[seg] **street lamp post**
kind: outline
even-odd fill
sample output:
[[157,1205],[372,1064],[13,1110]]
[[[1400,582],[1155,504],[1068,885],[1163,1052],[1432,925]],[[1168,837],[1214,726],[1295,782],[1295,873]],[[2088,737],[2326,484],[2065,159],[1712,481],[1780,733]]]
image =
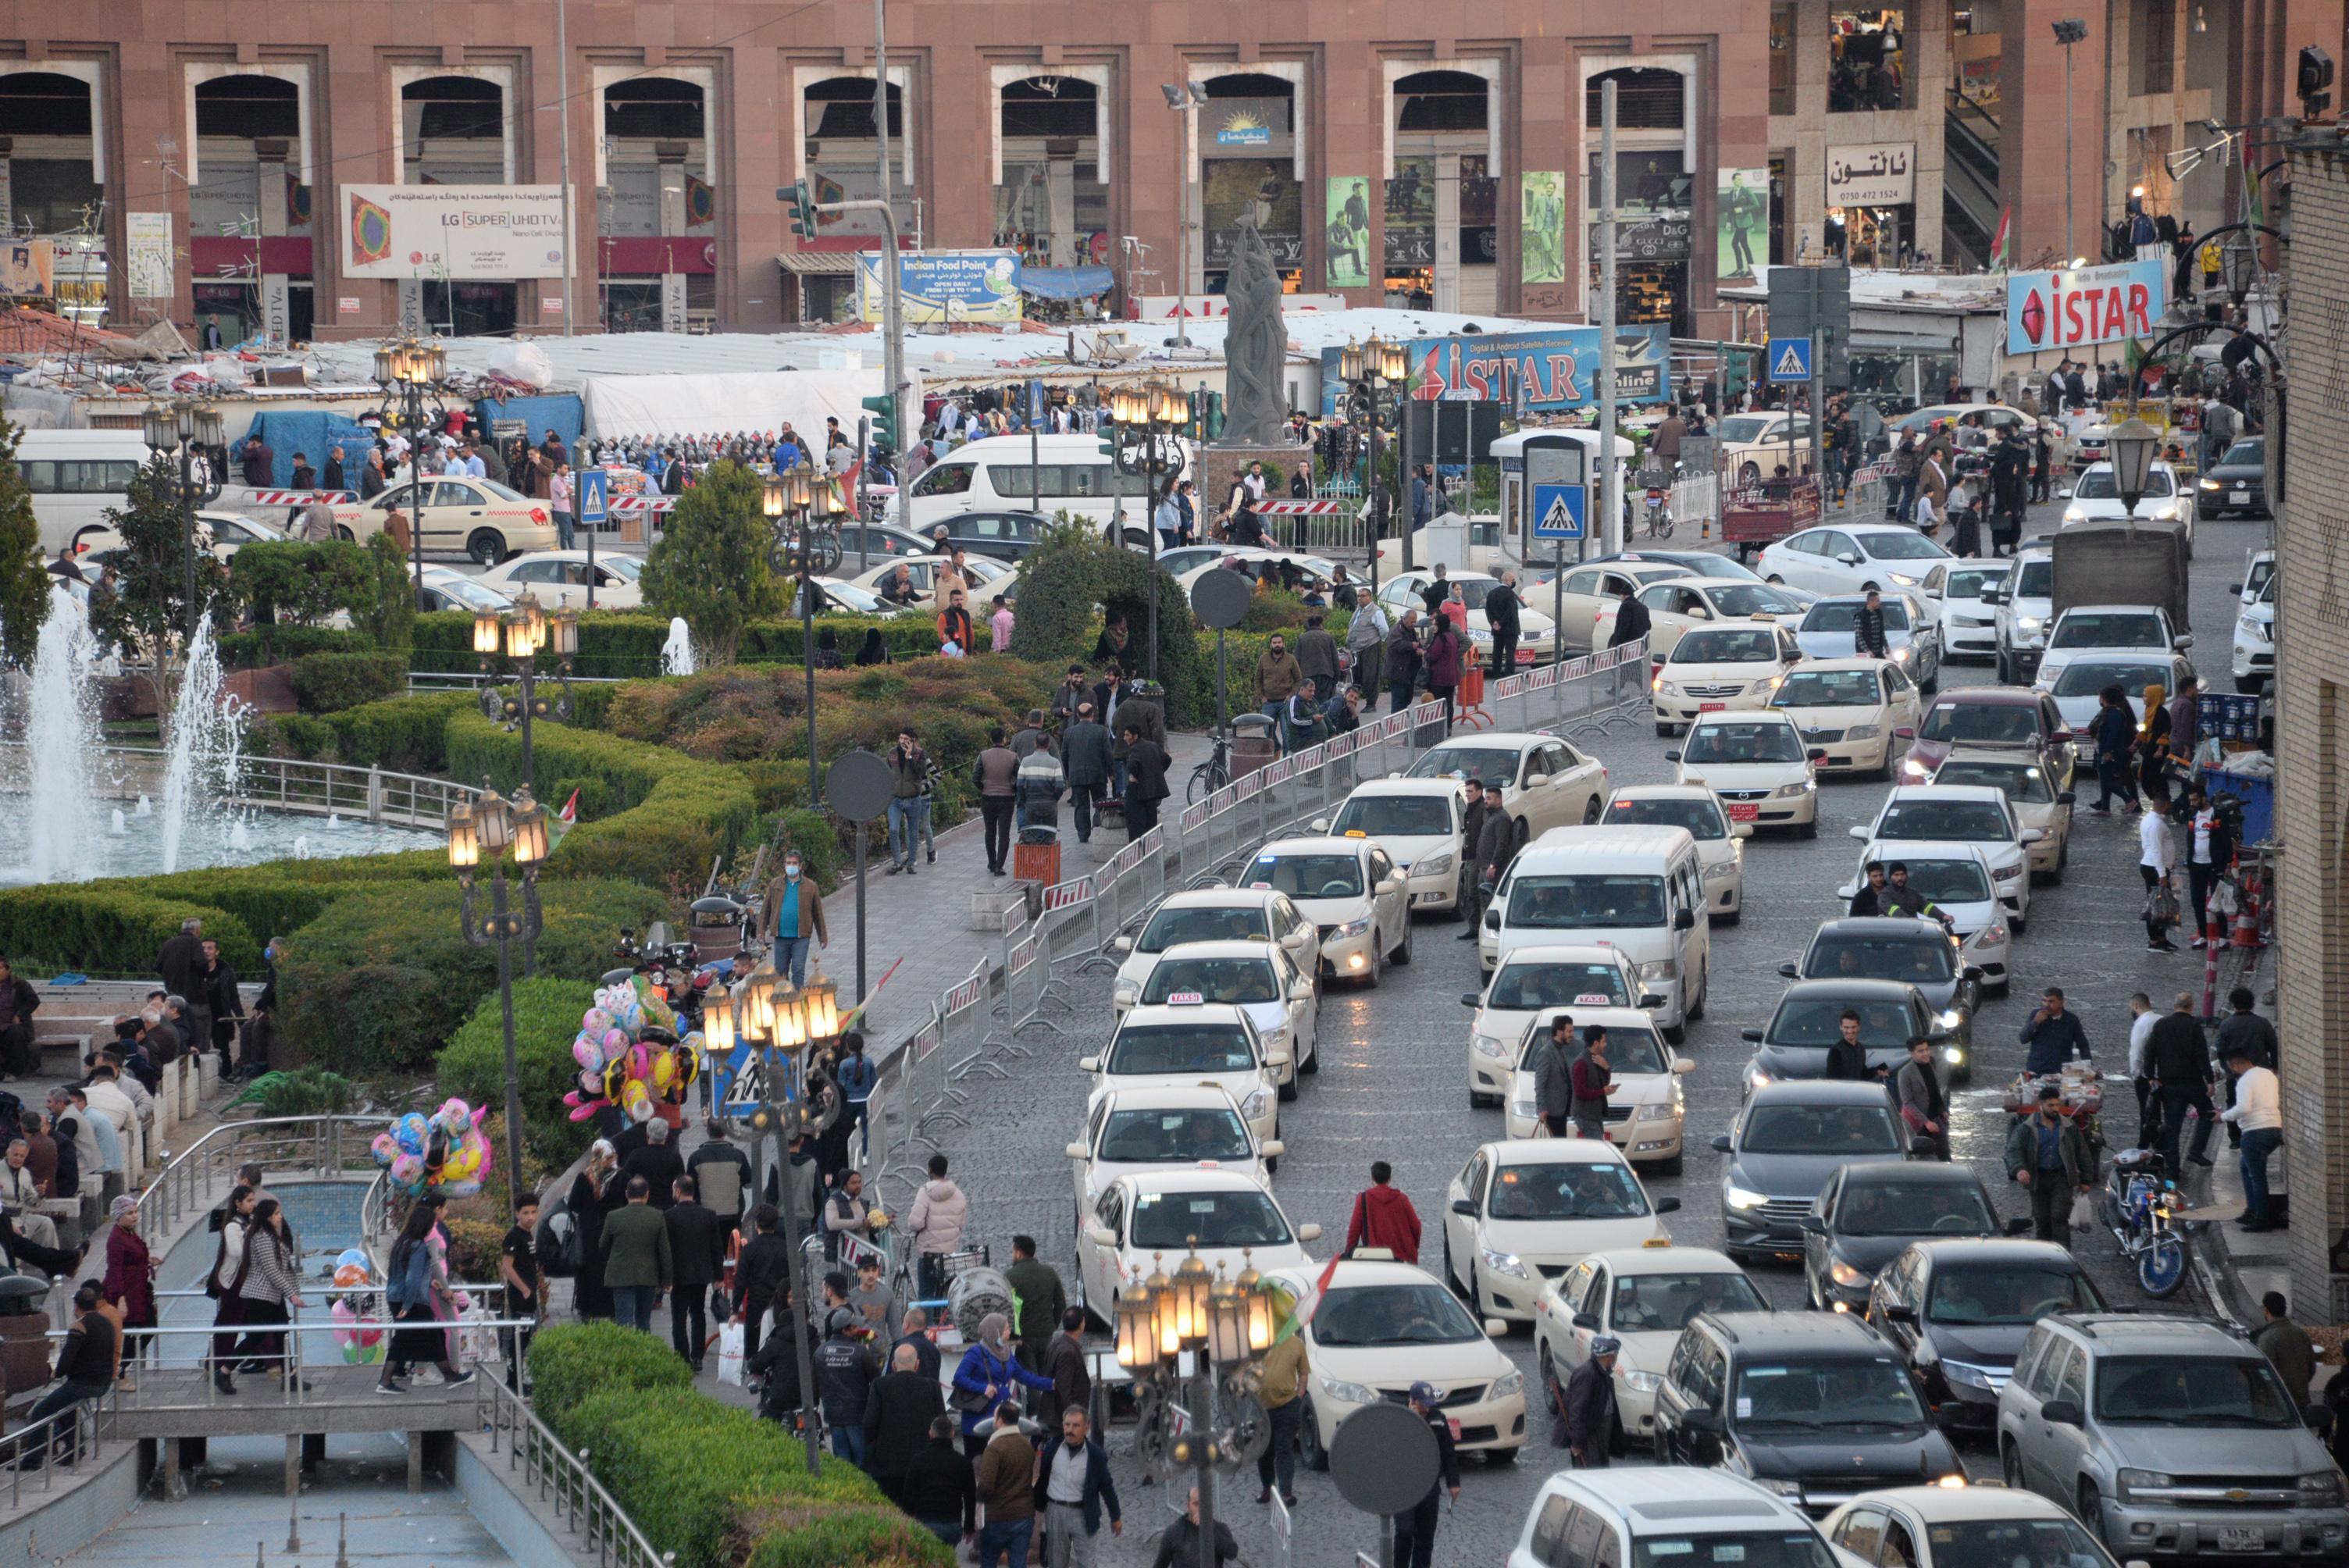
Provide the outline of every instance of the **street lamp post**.
[[2150,468],[2159,443],[2159,432],[2135,414],[2136,396],[2133,383],[2131,418],[2110,431],[2107,446],[2112,463],[2116,492],[2125,504],[2125,518],[2133,522],[2135,507],[2146,492]]
[[[1112,442],[1119,472],[1130,477],[1145,477],[1144,526],[1151,567],[1147,608],[1147,677],[1154,684],[1158,674],[1157,582],[1160,541],[1155,514],[1162,499],[1158,492],[1159,475],[1164,471],[1169,494],[1183,468],[1178,450],[1173,449],[1177,435],[1189,419],[1187,398],[1170,386],[1154,382],[1138,388],[1122,388],[1112,394],[1111,401],[1116,433]],[[1124,438],[1128,430],[1141,434],[1139,450]]]
[[828,527],[835,525],[844,508],[838,484],[803,463],[768,477],[762,491],[762,509],[771,530],[785,515],[795,517],[799,525],[798,595],[802,611],[811,806],[817,810],[823,810],[821,778],[817,769],[817,703],[814,658],[814,607],[817,595],[812,553],[815,520],[820,514]]
[[[437,395],[442,390],[446,373],[446,349],[439,343],[408,335],[379,347],[374,355],[373,378],[388,400],[398,401],[398,427],[409,443],[411,565],[420,609],[422,588],[420,483],[420,433],[425,421],[424,404],[427,394]],[[387,477],[396,481],[397,473]]]
[[[2064,19],[2052,23],[2054,40],[2063,51],[2065,64],[2064,96],[2065,257],[2067,265],[2077,265],[2074,227],[2074,200],[2072,107],[2074,47],[2086,38],[2086,22],[2077,19]],[[2099,134],[2100,159],[2105,138]],[[2100,127],[2105,121],[2100,114]]]
[[[510,697],[485,680],[479,703],[484,717],[521,731],[520,777],[523,791],[533,788],[533,720],[543,717],[567,723],[574,714],[574,694],[569,676],[577,645],[579,612],[566,605],[546,614],[533,594],[526,591],[508,611],[481,610],[474,616],[474,645],[487,676],[493,657],[502,652],[515,665],[519,683],[516,696]],[[537,694],[537,655],[550,647],[558,662],[553,674],[561,696],[552,703]],[[523,936],[526,975],[535,976],[534,940],[538,931],[533,927]]]
[[208,404],[192,397],[176,397],[150,407],[144,416],[144,444],[160,455],[176,454],[179,466],[178,500],[181,511],[185,581],[186,636],[192,643],[201,615],[197,592],[198,545],[194,461],[199,447],[219,447],[225,428],[221,415]]
[[1381,417],[1400,414],[1406,356],[1401,344],[1384,342],[1374,333],[1364,346],[1350,341],[1341,352],[1340,375],[1347,387],[1349,418],[1366,422],[1371,436],[1365,490],[1371,519],[1369,549],[1371,593],[1375,597],[1378,580],[1378,547],[1383,526],[1378,497]]
[[[505,1073],[505,1127],[511,1201],[518,1207],[523,1195],[518,1070],[512,987],[511,945],[519,939],[527,952],[544,923],[537,890],[537,872],[549,847],[545,814],[524,782],[511,803],[488,788],[478,801],[458,801],[448,816],[448,853],[462,889],[460,927],[469,944],[496,946]],[[492,907],[486,919],[476,922],[475,884],[477,867],[485,854],[496,864],[491,885]],[[511,909],[502,856],[510,850],[522,876],[523,907],[519,913]]]

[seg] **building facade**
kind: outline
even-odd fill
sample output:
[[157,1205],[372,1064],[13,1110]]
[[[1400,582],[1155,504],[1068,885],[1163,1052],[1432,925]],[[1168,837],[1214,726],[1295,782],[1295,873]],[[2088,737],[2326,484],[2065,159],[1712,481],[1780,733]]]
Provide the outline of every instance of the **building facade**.
[[[296,338],[377,335],[406,320],[462,333],[760,325],[837,313],[875,218],[832,219],[811,242],[791,238],[778,189],[805,180],[826,200],[873,200],[882,186],[874,88],[885,92],[891,198],[902,232],[934,249],[1013,249],[1032,268],[1107,267],[1113,304],[1214,290],[1242,221],[1256,224],[1295,291],[1572,320],[1591,309],[1599,82],[1619,83],[1619,315],[1705,336],[1728,329],[1715,285],[1764,263],[1839,252],[1863,263],[1909,253],[1978,266],[2008,213],[2017,263],[2074,247],[2087,255],[2130,192],[2206,228],[2235,200],[2230,160],[2209,159],[2175,179],[2205,119],[2230,124],[2281,111],[2297,45],[2342,46],[2344,0],[2113,0],[2068,51],[2050,33],[2071,0],[1930,0],[1902,10],[1836,0],[1667,0],[1635,15],[1588,0],[1482,0],[1443,13],[1164,0],[1139,7],[902,0],[880,69],[866,5],[579,6],[529,0],[426,13],[398,4],[287,5],[240,21],[206,0],[100,0],[79,11],[5,0],[0,17],[0,199],[14,231],[63,236],[97,263],[60,268],[120,326],[162,317],[233,339],[259,325]],[[412,242],[409,222],[550,227],[551,242],[446,254]],[[524,191],[484,218],[445,188]]]

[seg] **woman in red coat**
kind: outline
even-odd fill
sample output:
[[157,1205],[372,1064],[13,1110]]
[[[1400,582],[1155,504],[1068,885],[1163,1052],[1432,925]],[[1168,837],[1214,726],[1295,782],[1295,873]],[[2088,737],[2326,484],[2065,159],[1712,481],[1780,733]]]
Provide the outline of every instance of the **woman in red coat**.
[[[147,1243],[138,1230],[139,1213],[137,1199],[128,1194],[116,1197],[110,1209],[111,1226],[106,1246],[106,1267],[100,1288],[102,1299],[120,1311],[122,1328],[126,1331],[154,1327],[158,1324],[153,1282],[155,1265]],[[125,1334],[132,1360],[139,1360],[151,1343],[151,1336],[132,1343]]]

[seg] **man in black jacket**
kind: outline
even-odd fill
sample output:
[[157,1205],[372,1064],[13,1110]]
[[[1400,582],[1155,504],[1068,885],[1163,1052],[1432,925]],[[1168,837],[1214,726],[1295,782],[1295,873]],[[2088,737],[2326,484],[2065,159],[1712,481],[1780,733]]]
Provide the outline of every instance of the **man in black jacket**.
[[1650,634],[1651,623],[1648,608],[1636,598],[1637,583],[1626,583],[1619,598],[1617,620],[1609,645],[1609,649],[1641,640]]
[[1487,592],[1483,608],[1492,637],[1491,676],[1496,680],[1513,672],[1521,627],[1519,612],[1522,602],[1517,593],[1516,573],[1505,568],[1496,585]]
[[2160,1150],[2168,1170],[2182,1179],[2179,1141],[2188,1109],[2198,1111],[2198,1123],[2189,1157],[2193,1163],[2208,1167],[2213,1163],[2206,1152],[2217,1119],[2209,1091],[2214,1070],[2191,993],[2180,992],[2172,1013],[2155,1025],[2147,1043],[2147,1070],[2156,1082],[2164,1114]]
[[1480,867],[1473,863],[1487,808],[1480,780],[1470,779],[1463,781],[1461,870],[1459,901],[1464,929],[1455,940],[1475,942],[1484,900],[1480,888]]
[[923,1377],[914,1347],[901,1344],[893,1350],[891,1369],[869,1387],[864,1416],[867,1471],[893,1501],[900,1499],[904,1480],[927,1445],[930,1424],[947,1412],[938,1378]]
[[1316,612],[1309,614],[1306,630],[1298,636],[1294,652],[1299,667],[1303,676],[1312,681],[1316,692],[1325,697],[1337,690],[1339,679],[1339,653],[1335,639],[1324,629],[1324,615]]
[[1091,702],[1081,702],[1063,738],[1063,771],[1072,797],[1075,825],[1079,843],[1090,842],[1094,818],[1113,774],[1112,743],[1108,730],[1099,720]]
[[1872,1076],[1868,1068],[1866,1049],[1860,1039],[1861,1019],[1857,1011],[1847,1008],[1840,1015],[1838,1038],[1829,1044],[1823,1076],[1831,1080],[1866,1081]]
[[1168,796],[1166,753],[1155,743],[1143,738],[1140,726],[1130,718],[1123,723],[1121,731],[1125,743],[1127,779],[1124,799],[1128,841],[1139,839],[1156,826],[1160,803]]
[[771,1305],[780,1315],[792,1281],[792,1253],[781,1233],[781,1214],[775,1203],[760,1204],[751,1216],[757,1233],[748,1241],[737,1260],[735,1288],[745,1321],[745,1359],[757,1357],[760,1349],[761,1317]]
[[1576,1469],[1609,1468],[1620,1429],[1612,1376],[1620,1344],[1612,1336],[1600,1335],[1592,1338],[1589,1357],[1578,1367],[1560,1393],[1560,1429],[1555,1442],[1568,1449]]
[[1871,587],[1867,592],[1863,605],[1854,617],[1855,656],[1888,659],[1891,656],[1887,638],[1879,590]]
[[[2220,1062],[2231,1060],[2239,1050],[2255,1065],[2274,1071],[2279,1060],[2278,1038],[2271,1024],[2254,1010],[2255,999],[2251,990],[2239,985],[2230,992],[2228,999],[2231,1013],[2219,1024],[2215,1055]],[[2225,1086],[2227,1108],[2231,1109],[2235,1102],[2236,1078],[2230,1074]],[[2230,1146],[2240,1148],[2241,1134],[2238,1124],[2230,1122],[2227,1130]]]
[[1480,922],[1498,882],[1516,851],[1516,824],[1503,804],[1504,784],[1496,779],[1485,781],[1485,809],[1475,851],[1475,861],[1480,886],[1475,921]]
[[12,1078],[30,1077],[37,1065],[38,1057],[34,1042],[33,1015],[40,1005],[40,998],[32,985],[15,975],[8,959],[0,956],[0,1075]]
[[693,1176],[684,1175],[673,1179],[674,1201],[664,1219],[672,1253],[674,1290],[669,1302],[673,1348],[698,1371],[701,1371],[708,1338],[705,1305],[710,1287],[721,1277],[725,1230],[718,1215],[698,1202],[698,1184]]
[[1413,1382],[1408,1395],[1412,1412],[1426,1421],[1439,1443],[1439,1476],[1417,1504],[1394,1515],[1394,1563],[1398,1568],[1431,1568],[1434,1536],[1441,1509],[1442,1495],[1446,1490],[1455,1503],[1460,1492],[1460,1474],[1456,1450],[1448,1418],[1442,1413],[1433,1387],[1426,1382]]
[[814,1352],[813,1368],[817,1396],[829,1432],[833,1454],[863,1468],[866,1459],[866,1432],[864,1425],[870,1388],[875,1378],[870,1335],[855,1311],[842,1305],[830,1314],[826,1336]]
[[245,1015],[236,974],[220,954],[218,941],[207,938],[202,943],[204,960],[200,994],[188,997],[191,1016],[185,1021],[192,1030],[192,1009],[199,1005],[210,1015],[210,1036],[200,1037],[191,1033],[184,1043],[191,1056],[209,1047],[217,1049],[224,1074],[230,1065],[231,1045]]
[[912,1461],[902,1479],[896,1501],[906,1513],[950,1547],[957,1545],[963,1535],[975,1532],[977,1494],[972,1460],[964,1453],[952,1416],[942,1415],[932,1421],[926,1446]]
[[1880,862],[1870,862],[1866,869],[1866,880],[1851,899],[1847,916],[1853,918],[1880,916],[1884,896],[1887,891],[1885,872]]
[[685,1173],[685,1162],[671,1142],[667,1121],[657,1116],[641,1124],[645,1142],[623,1156],[623,1171],[630,1177],[642,1177],[647,1181],[653,1207],[665,1211],[675,1202],[675,1184]]
[[166,941],[159,952],[156,967],[167,992],[188,999],[190,1006],[188,1045],[197,1049],[211,1038],[212,1020],[209,1007],[203,1006],[205,957],[201,920],[192,918],[183,921],[180,934]]

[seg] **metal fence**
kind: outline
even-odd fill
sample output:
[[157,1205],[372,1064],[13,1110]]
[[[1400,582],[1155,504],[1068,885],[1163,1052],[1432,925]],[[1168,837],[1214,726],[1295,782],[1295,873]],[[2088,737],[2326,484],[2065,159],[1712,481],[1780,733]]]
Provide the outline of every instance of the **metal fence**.
[[492,1456],[505,1452],[510,1490],[535,1489],[539,1501],[550,1509],[576,1540],[574,1548],[610,1568],[663,1568],[675,1555],[659,1553],[587,1467],[588,1454],[570,1451],[534,1414],[521,1397],[493,1379],[476,1377],[475,1382],[488,1385],[484,1399],[484,1426]]
[[[451,802],[478,797],[480,787],[445,779],[333,763],[261,756],[240,756],[230,796],[233,804],[320,816],[337,815],[379,823],[437,830],[443,826]],[[159,781],[168,766],[170,754],[159,748],[109,747],[104,754],[126,772],[149,769]]]
[[381,1117],[319,1115],[229,1121],[211,1130],[171,1161],[139,1196],[144,1228],[151,1234],[169,1234],[181,1220],[210,1207],[233,1186],[236,1171],[247,1163],[257,1164],[280,1181],[297,1177],[328,1180],[364,1174],[377,1178],[361,1210],[366,1241],[388,1233],[379,1171],[372,1152],[372,1139],[385,1125]]

